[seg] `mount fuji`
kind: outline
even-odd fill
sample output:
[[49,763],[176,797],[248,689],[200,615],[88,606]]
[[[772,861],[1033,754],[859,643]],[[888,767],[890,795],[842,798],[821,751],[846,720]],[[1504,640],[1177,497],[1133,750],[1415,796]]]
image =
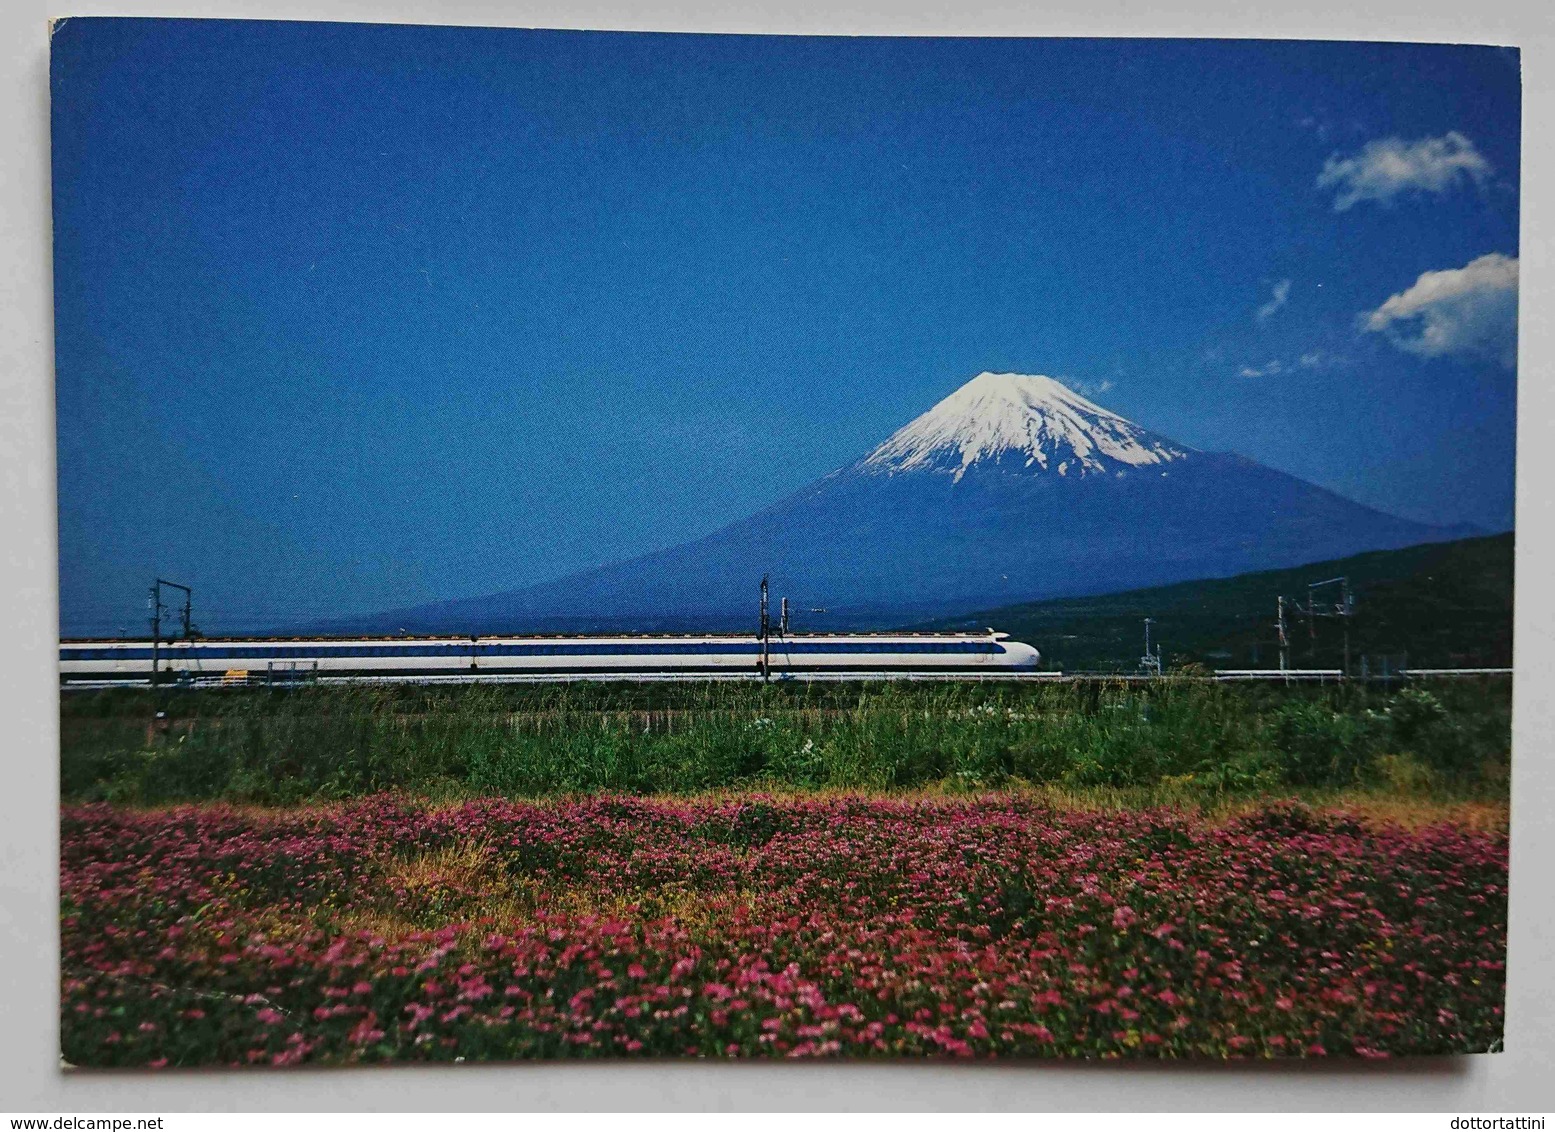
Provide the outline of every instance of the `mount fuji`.
[[899,430],[871,452],[763,510],[692,542],[506,593],[419,607],[329,626],[334,629],[445,632],[725,629],[750,627],[759,577],[770,573],[774,595],[789,595],[796,609],[796,629],[877,628],[1022,601],[1103,593],[1335,559],[1361,552],[1453,539],[1480,532],[1471,528],[1427,526],[1391,516],[1237,455],[1201,451],[1149,431],[1044,376],[982,373]]

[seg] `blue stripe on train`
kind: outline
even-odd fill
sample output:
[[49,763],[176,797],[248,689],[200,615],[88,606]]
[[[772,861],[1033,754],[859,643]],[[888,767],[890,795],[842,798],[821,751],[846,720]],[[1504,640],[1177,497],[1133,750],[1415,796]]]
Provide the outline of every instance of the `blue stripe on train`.
[[[162,647],[160,656],[170,662],[196,661],[437,657],[463,658],[505,656],[537,657],[728,655],[757,656],[761,649],[755,641],[745,642],[626,642],[613,644],[566,642],[538,644],[478,644],[472,649],[468,644],[344,645],[171,645]],[[769,648],[775,659],[790,655],[941,654],[1000,654],[1005,650],[997,643],[981,641],[814,642],[774,641]],[[61,647],[60,661],[152,660],[150,647],[113,648]]]

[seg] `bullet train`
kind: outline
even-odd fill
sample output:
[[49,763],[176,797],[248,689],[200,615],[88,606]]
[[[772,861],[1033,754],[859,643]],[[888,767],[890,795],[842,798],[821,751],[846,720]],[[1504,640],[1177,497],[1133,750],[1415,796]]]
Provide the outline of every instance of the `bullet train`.
[[1041,659],[1037,649],[990,630],[980,633],[787,634],[762,641],[755,635],[714,635],[271,639],[71,640],[60,643],[60,674],[64,686],[149,683],[155,662],[158,684],[284,684],[318,681],[453,682],[541,679],[786,678],[879,678],[925,676],[1003,676],[1035,671]]

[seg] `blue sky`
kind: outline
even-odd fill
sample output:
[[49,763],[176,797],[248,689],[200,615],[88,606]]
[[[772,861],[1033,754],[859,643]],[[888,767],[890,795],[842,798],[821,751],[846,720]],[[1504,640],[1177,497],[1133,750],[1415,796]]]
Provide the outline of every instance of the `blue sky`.
[[211,629],[496,592],[693,537],[750,512],[854,458],[982,369],[1050,374],[1176,440],[1245,455],[1411,519],[1509,528],[1513,497],[1519,82],[1517,54],[1506,49],[1335,43],[722,37],[310,24],[73,19],[54,34],[52,70],[62,619],[67,633],[135,628],[155,574],[195,585],[197,619]]

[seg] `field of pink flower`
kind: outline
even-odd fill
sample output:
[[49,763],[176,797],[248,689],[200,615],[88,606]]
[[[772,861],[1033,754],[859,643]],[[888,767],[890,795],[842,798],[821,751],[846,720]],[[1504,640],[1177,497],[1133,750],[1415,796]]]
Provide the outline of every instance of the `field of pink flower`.
[[1415,1055],[1490,1050],[1501,1040],[1506,926],[1507,835],[1442,823],[1414,830],[1286,803],[1220,822],[1166,811],[1111,813],[1057,810],[1027,798],[880,801],[841,799],[656,802],[612,797],[544,805],[487,800],[439,810],[385,796],[338,807],[269,812],[203,806],[143,812],[103,805],[67,807],[62,814],[62,1051],[74,1066],[262,1065],[600,1056],[1282,1057]]

